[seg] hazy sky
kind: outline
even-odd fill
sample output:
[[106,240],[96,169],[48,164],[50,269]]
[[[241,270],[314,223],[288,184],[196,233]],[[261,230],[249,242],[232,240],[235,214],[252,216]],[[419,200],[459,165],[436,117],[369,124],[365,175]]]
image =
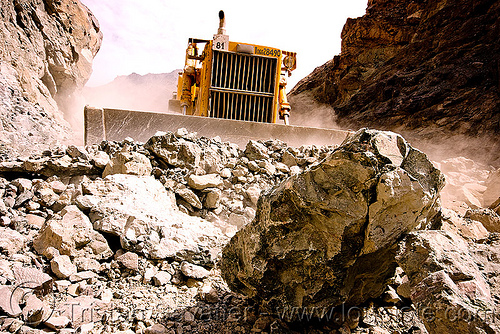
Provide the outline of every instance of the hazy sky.
[[93,73],[87,85],[96,86],[110,82],[118,75],[157,73],[166,73],[183,67],[186,47],[188,38],[211,39],[218,29],[218,10],[223,9],[226,15],[226,31],[231,41],[264,45],[297,52],[297,68],[289,79],[289,88],[293,87],[299,80],[340,52],[340,34],[347,17],[355,18],[364,15],[368,0],[293,1],[255,0],[251,1],[217,0],[212,1],[200,0],[182,0],[178,1],[164,0],[81,0],[92,11],[99,21],[104,37],[101,49],[94,60]]

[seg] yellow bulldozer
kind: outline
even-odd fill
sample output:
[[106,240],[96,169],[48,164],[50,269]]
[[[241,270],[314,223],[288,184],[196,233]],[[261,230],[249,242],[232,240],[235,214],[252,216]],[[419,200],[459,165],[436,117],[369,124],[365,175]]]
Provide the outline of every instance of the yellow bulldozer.
[[[256,122],[275,123],[281,118],[288,126],[291,109],[286,97],[286,90],[287,78],[296,67],[296,53],[259,45],[229,41],[229,37],[225,31],[225,18],[224,11],[219,11],[219,28],[212,40],[195,39],[189,38],[183,72],[179,73],[178,87],[175,99],[170,101],[170,110],[181,111],[183,115],[191,115]],[[204,44],[203,51],[200,55],[200,44]]]
[[251,139],[258,140],[277,139],[282,140],[293,146],[316,144],[321,145],[339,144],[346,136],[347,132],[337,130],[296,126],[289,125],[291,107],[287,100],[286,93],[287,78],[296,67],[296,53],[275,48],[254,44],[231,42],[225,31],[225,12],[219,11],[219,27],[212,40],[189,38],[183,71],[179,74],[177,91],[169,102],[169,111],[164,113],[103,108],[85,106],[84,117],[85,144],[99,143],[103,140],[111,140],[120,141],[128,137],[141,142],[145,142],[158,131],[175,131],[180,128],[184,128],[191,132],[197,132],[198,136],[213,137],[217,136],[224,140],[243,146]]

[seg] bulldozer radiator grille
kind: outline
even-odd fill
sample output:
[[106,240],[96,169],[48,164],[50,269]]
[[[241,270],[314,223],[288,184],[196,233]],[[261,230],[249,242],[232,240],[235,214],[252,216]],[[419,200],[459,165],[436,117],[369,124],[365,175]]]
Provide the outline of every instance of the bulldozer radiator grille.
[[272,122],[276,80],[277,60],[276,58],[265,57],[218,51],[214,50],[211,80],[210,95],[210,117],[259,122]]

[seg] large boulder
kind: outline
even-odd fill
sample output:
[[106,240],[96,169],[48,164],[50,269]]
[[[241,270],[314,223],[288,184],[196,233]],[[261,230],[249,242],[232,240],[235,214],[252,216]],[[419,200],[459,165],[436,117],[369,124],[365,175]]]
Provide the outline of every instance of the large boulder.
[[397,260],[409,278],[411,299],[429,333],[451,334],[482,333],[500,333],[497,316],[499,310],[497,297],[499,292],[498,275],[500,268],[500,243],[496,237],[488,238],[481,243],[467,241],[454,232],[436,231],[415,231],[407,235],[401,244]]
[[83,186],[83,190],[89,201],[93,204],[89,215],[96,230],[119,237],[121,245],[124,249],[140,253],[149,258],[156,259],[174,258],[208,266],[213,265],[214,257],[217,251],[226,240],[221,230],[208,221],[182,213],[177,207],[174,194],[166,190],[164,186],[157,180],[150,176],[139,176],[120,174],[114,174],[102,179],[85,182]]
[[400,136],[394,133],[362,129],[347,138],[341,146],[330,153],[323,161],[299,174],[292,176],[276,187],[260,196],[255,220],[238,232],[224,249],[221,264],[223,276],[231,289],[256,299],[271,312],[283,307],[332,307],[343,303],[358,304],[381,294],[386,286],[386,280],[393,275],[396,264],[394,259],[397,247],[397,241],[409,231],[430,225],[439,208],[439,192],[444,184],[444,178],[423,153],[413,148]]

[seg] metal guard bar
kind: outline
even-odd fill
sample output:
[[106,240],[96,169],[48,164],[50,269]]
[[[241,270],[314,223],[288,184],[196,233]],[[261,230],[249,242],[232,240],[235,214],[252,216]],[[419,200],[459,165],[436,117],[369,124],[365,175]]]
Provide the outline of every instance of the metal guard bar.
[[270,97],[274,97],[273,93],[260,92],[252,91],[248,91],[235,89],[218,87],[213,87],[213,85],[210,89],[211,91],[222,92],[227,92],[231,93],[247,95],[256,96]]

